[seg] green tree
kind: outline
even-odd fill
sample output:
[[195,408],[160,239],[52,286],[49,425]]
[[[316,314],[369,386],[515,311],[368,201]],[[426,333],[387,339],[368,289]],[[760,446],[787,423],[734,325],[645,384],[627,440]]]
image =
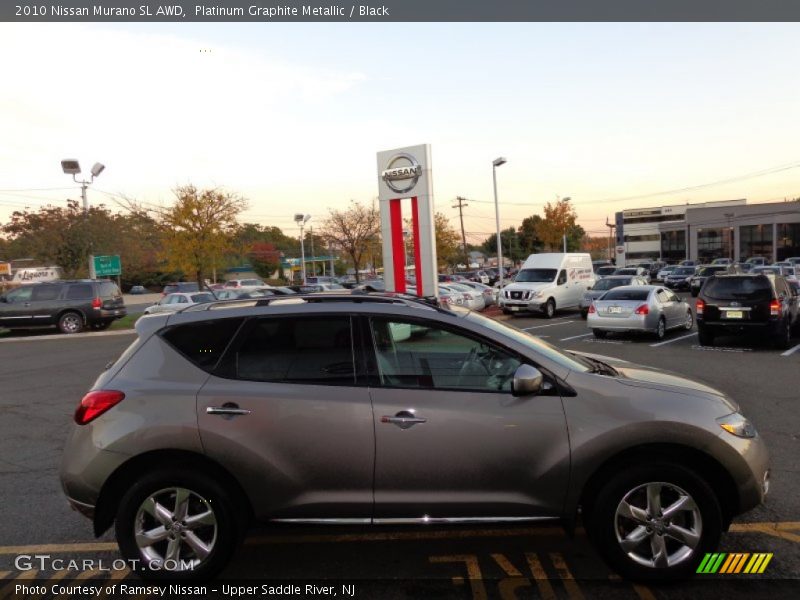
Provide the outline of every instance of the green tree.
[[169,266],[190,274],[203,287],[205,277],[214,265],[217,258],[222,256],[230,247],[236,231],[238,214],[246,208],[246,201],[237,195],[214,189],[198,190],[194,185],[180,186],[175,190],[176,202],[172,207],[161,212],[161,225],[165,231],[164,246],[165,257]]
[[547,249],[553,251],[560,251],[563,247],[563,237],[565,234],[569,235],[571,230],[576,224],[577,214],[574,208],[570,203],[570,198],[565,198],[552,203],[548,202],[544,208],[544,218],[535,225],[535,230],[538,237]]
[[535,228],[542,220],[541,216],[537,215],[532,215],[525,218],[518,229],[519,243],[522,253],[526,256],[543,251],[544,246],[543,242],[539,238]]
[[[501,231],[502,252],[504,259],[508,259],[515,263],[524,258],[526,258],[520,245],[520,240],[516,230],[513,226]],[[481,250],[489,257],[497,256],[497,234],[492,234],[482,243]]]
[[265,242],[257,242],[252,244],[247,254],[247,258],[254,271],[260,276],[265,279],[272,278],[274,273],[280,269],[280,252],[271,243]]
[[374,254],[374,248],[369,248],[379,239],[380,227],[380,216],[376,207],[351,201],[349,207],[344,210],[329,209],[329,213],[322,223],[319,233],[329,244],[341,249],[351,259],[355,272],[356,281],[361,282],[359,273],[365,258],[371,250]]

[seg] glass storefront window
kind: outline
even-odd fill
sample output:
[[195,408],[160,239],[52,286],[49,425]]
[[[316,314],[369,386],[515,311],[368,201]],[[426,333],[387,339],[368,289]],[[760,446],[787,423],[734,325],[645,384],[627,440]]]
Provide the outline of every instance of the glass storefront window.
[[684,230],[677,231],[661,232],[661,259],[669,262],[677,262],[686,259],[686,239]]
[[787,258],[800,256],[800,223],[791,223],[787,224],[777,224],[777,260],[781,261]]
[[763,256],[770,262],[772,261],[773,251],[773,228],[772,224],[762,224],[760,225],[749,225],[740,227],[740,259],[745,260],[748,258],[756,256]]
[[701,263],[709,263],[716,258],[732,258],[732,228],[723,228],[699,229],[697,235],[697,254],[698,258]]

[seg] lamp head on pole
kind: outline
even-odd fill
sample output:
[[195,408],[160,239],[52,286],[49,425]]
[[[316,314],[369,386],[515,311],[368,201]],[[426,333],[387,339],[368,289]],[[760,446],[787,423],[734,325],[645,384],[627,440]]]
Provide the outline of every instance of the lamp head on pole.
[[492,161],[493,167],[497,167],[501,166],[507,162],[507,159],[504,157],[499,157]]

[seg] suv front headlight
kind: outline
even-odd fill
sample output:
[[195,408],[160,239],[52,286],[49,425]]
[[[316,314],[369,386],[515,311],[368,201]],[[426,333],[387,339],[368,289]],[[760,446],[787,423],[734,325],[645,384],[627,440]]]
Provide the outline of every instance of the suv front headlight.
[[542,296],[542,292],[540,291],[531,291],[529,295],[530,298],[537,298]]
[[757,433],[755,427],[739,412],[722,417],[716,419],[717,423],[726,431],[738,437],[745,438],[754,438]]

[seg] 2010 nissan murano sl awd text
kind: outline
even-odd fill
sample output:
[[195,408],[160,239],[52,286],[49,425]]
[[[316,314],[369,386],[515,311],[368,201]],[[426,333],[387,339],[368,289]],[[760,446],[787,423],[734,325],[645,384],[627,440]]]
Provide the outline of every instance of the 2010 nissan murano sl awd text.
[[96,536],[114,526],[121,553],[147,578],[208,578],[222,571],[251,522],[392,524],[560,521],[570,530],[580,515],[595,548],[615,571],[630,579],[676,579],[691,576],[706,552],[714,551],[733,517],[762,503],[769,488],[768,453],[762,440],[731,398],[719,391],[673,374],[605,357],[559,350],[535,337],[467,310],[442,310],[421,301],[390,295],[319,295],[293,299],[274,298],[199,305],[175,314],[142,317],[137,324],[138,339],[100,377],[79,405],[60,469],[63,487],[73,507],[93,519]]

